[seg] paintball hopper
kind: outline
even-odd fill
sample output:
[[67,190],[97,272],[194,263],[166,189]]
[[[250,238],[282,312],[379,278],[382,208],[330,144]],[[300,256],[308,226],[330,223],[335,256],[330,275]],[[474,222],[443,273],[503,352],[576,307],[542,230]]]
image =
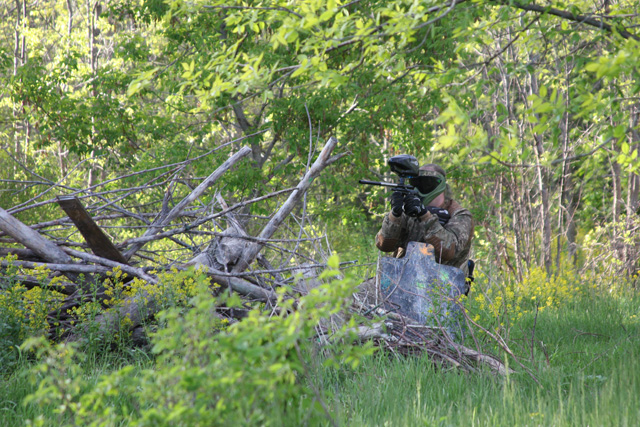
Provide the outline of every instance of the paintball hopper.
[[416,158],[411,155],[403,154],[401,155],[393,156],[387,162],[392,172],[398,175],[401,179],[419,177],[419,164]]

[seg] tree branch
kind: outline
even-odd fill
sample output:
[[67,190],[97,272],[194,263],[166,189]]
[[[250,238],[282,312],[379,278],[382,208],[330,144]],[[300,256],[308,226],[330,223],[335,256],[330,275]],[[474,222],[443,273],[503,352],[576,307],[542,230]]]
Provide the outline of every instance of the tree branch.
[[[157,224],[154,224],[144,233],[143,238],[157,234],[164,226],[168,224],[174,219],[192,202],[203,194],[206,189],[212,185],[229,169],[237,162],[247,155],[251,153],[251,149],[245,146],[227,160],[220,166],[204,181],[168,213],[166,217],[160,218]],[[142,242],[137,242],[123,256],[128,260],[145,244]]]
[[594,19],[588,16],[582,15],[577,15],[570,12],[550,7],[542,6],[534,4],[522,4],[516,1],[502,0],[493,0],[489,2],[517,8],[522,10],[543,13],[559,17],[563,19],[585,24],[611,33],[617,33],[621,36],[626,39],[630,38],[640,42],[640,37],[622,28],[616,28],[609,24],[603,22],[603,20]]

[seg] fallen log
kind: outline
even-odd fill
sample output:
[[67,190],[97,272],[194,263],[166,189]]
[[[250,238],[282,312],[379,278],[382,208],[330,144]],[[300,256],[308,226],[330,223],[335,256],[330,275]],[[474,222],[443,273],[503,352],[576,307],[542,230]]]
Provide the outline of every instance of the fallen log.
[[0,266],[7,267],[11,265],[24,267],[30,269],[46,269],[63,273],[68,277],[69,274],[78,275],[82,274],[86,275],[95,274],[104,274],[110,271],[111,269],[101,266],[82,264],[77,264],[72,262],[67,264],[65,264],[24,261],[12,261],[0,260]]
[[97,256],[115,261],[127,265],[127,261],[113,244],[111,240],[93,220],[77,197],[73,196],[57,196],[58,203],[76,226],[91,249]]
[[56,282],[55,284],[51,284],[51,278],[47,278],[46,280],[42,280],[34,276],[27,275],[25,276],[20,275],[10,278],[0,277],[0,284],[20,283],[27,289],[32,289],[37,287],[58,292],[64,295],[72,295],[77,289],[77,285],[70,282]]
[[4,258],[10,255],[17,257],[18,260],[29,261],[42,262],[45,260],[39,256],[33,251],[29,249],[17,248],[0,248],[0,258]]
[[[268,223],[258,237],[264,240],[270,238],[279,226],[289,214],[322,170],[344,155],[330,156],[338,141],[332,137],[328,141],[316,160],[284,204]],[[129,318],[128,324],[133,327],[138,326],[145,318],[140,312],[148,316],[155,314],[158,308],[153,295],[146,295],[127,298],[117,309],[101,315],[94,321],[99,323],[98,334],[105,334],[111,333],[121,324],[120,320],[125,316]],[[253,284],[245,280],[225,275],[223,271],[218,270],[211,256],[198,256],[184,266],[192,265],[204,267],[208,275],[219,284],[224,285],[244,296],[254,300],[275,304],[278,296],[272,291]],[[234,164],[249,153],[250,149],[244,147],[221,166],[190,194],[185,198],[165,216],[161,218],[145,232],[143,237],[152,235],[157,233],[187,206],[198,197],[226,171]],[[237,262],[231,272],[242,272],[255,259],[263,245],[259,243],[251,243],[244,247]],[[128,260],[144,243],[134,244],[123,256]],[[103,265],[119,266],[123,271],[127,271],[122,264],[94,259]],[[84,259],[88,261],[92,258],[84,254]],[[77,340],[77,335],[72,338]]]
[[[0,208],[0,229],[16,240],[27,248],[33,251],[36,255],[49,262],[57,264],[73,264],[72,259],[56,245],[43,237],[37,232],[33,230],[18,220],[2,208]],[[65,275],[73,282],[78,281],[78,276],[71,271],[65,271]]]
[[130,276],[137,277],[151,284],[158,284],[157,278],[146,273],[143,269],[109,259],[68,248],[64,248],[64,251],[70,255],[74,256],[86,261],[106,267],[110,270],[117,268],[130,275]]

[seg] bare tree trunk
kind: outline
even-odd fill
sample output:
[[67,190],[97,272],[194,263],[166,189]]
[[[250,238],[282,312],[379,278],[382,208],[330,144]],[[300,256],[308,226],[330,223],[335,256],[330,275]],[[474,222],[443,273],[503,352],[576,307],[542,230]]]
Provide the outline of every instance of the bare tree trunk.
[[[622,173],[621,168],[615,157],[611,156],[609,160],[612,176],[613,191],[612,210],[612,245],[615,252],[615,255],[618,260],[624,260],[625,255],[623,231],[624,228],[620,226],[620,217],[622,213],[623,204],[622,191]],[[615,151],[615,146],[616,140],[612,140],[612,147]]]
[[74,14],[72,0],[66,0],[66,4],[68,11],[67,32],[67,37],[70,39],[72,31],[73,25],[73,18]]
[[[541,199],[539,214],[542,227],[541,256],[541,260],[545,268],[548,275],[551,273],[552,262],[551,257],[551,222],[549,204],[549,190],[547,184],[547,175],[546,168],[541,165],[544,149],[542,136],[534,133],[534,148],[536,156],[536,161],[535,170],[538,187]],[[539,89],[538,81],[535,74],[530,73],[530,87],[529,94],[539,94]],[[537,59],[532,57],[531,60]]]
[[[630,277],[637,273],[638,268],[637,264],[639,256],[638,239],[637,237],[640,232],[637,228],[640,224],[638,216],[639,204],[638,202],[640,186],[640,178],[637,173],[631,172],[628,177],[626,209],[626,229],[627,235],[632,236],[631,241],[625,244],[625,250],[624,259],[626,274]],[[631,144],[630,153],[636,150],[640,151],[640,134],[637,129],[640,113],[638,105],[632,105],[630,113]]]
[[[567,232],[564,228],[568,216],[566,215],[567,211],[566,204],[568,194],[567,189],[570,185],[570,180],[569,164],[567,160],[570,151],[569,144],[569,133],[568,128],[569,114],[565,112],[560,123],[560,129],[561,133],[560,137],[562,141],[562,173],[560,179],[560,196],[558,212],[558,229],[556,255],[556,274],[559,274],[561,267],[561,258],[563,243],[562,245],[563,236],[567,236]],[[569,95],[567,91],[565,102],[567,105]]]
[[551,227],[549,213],[549,193],[546,183],[544,167],[540,164],[544,150],[542,146],[542,141],[540,136],[536,134],[534,149],[535,147],[537,161],[536,168],[536,172],[538,184],[538,188],[540,192],[541,200],[540,213],[542,224],[542,244],[541,248],[542,252],[542,261],[548,274],[551,274],[551,253],[550,249],[551,245]]
[[[88,40],[90,69],[92,78],[95,79],[97,72],[97,49],[95,45],[95,41],[96,29],[95,25],[99,12],[100,7],[97,1],[92,5],[91,0],[87,0],[86,6],[87,8],[87,32]],[[93,187],[96,183],[98,166],[95,161],[95,150],[92,149],[90,156],[94,161],[89,163],[88,187]],[[95,118],[92,114],[91,121],[92,125],[90,139],[90,145],[94,148],[95,142]],[[91,82],[92,87],[91,91],[91,95],[94,101],[97,94],[95,80]]]
[[565,195],[566,211],[565,215],[566,231],[566,236],[568,244],[567,251],[568,256],[574,267],[577,265],[577,248],[578,248],[576,240],[577,236],[577,229],[575,217],[579,201],[579,189],[575,188],[575,185],[573,177],[573,169],[570,165],[565,180]]
[[21,64],[21,31],[22,9],[20,0],[15,0],[16,8],[16,18],[14,34],[14,52],[13,71],[13,75],[16,76],[18,69]]
[[[25,114],[24,125],[24,138],[23,153],[23,157],[26,157],[26,152],[29,146],[30,140],[30,123]],[[28,59],[26,45],[26,37],[23,33],[22,37],[21,50],[21,59],[23,67],[26,64]],[[23,0],[22,6],[22,19],[24,24],[27,25],[28,19],[27,0]],[[22,106],[24,112],[25,105],[24,100]],[[16,152],[17,157],[20,158],[18,154],[20,153]]]
[[[24,38],[21,34],[22,16],[21,0],[15,0],[16,8],[16,15],[14,35],[14,50],[13,73],[14,78],[17,76],[19,67],[22,65],[21,46],[21,42],[24,42]],[[22,154],[22,144],[20,139],[19,128],[17,117],[18,115],[17,107],[14,103],[13,110],[13,119],[14,146],[16,158],[21,160]],[[18,170],[19,166],[16,164],[14,167],[14,171]]]
[[523,264],[523,254],[524,250],[522,240],[523,229],[524,221],[519,217],[522,213],[519,207],[521,198],[519,194],[517,178],[515,178],[512,171],[510,174],[510,188],[512,211],[511,217],[512,227],[511,227],[514,234],[516,268],[518,281],[522,281],[522,275],[524,271]]
[[[610,158],[611,169],[612,177],[613,191],[612,193],[613,197],[612,206],[612,219],[614,223],[618,223],[622,212],[623,205],[622,188],[621,169],[615,158]],[[617,151],[615,147],[615,140],[612,143],[612,148],[614,153]]]
[[[74,12],[73,7],[73,0],[66,0],[66,6],[68,11],[67,28],[67,53],[69,53],[69,49],[71,40],[73,25]],[[57,148],[57,153],[58,161],[60,169],[60,177],[66,176],[67,172],[67,157],[63,148],[63,145],[61,141],[58,141]],[[66,85],[63,85],[63,91],[66,91]]]
[[[627,199],[627,217],[630,218],[639,215],[639,187],[640,183],[638,173],[632,172],[629,177]],[[640,106],[634,104],[631,108],[630,120],[631,138],[631,145],[630,152],[636,151],[640,151],[640,133],[637,127],[640,120]]]

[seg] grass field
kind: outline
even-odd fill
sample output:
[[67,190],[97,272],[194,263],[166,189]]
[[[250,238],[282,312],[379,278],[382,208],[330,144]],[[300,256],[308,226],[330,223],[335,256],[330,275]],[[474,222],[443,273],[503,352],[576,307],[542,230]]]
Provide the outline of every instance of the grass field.
[[[497,377],[487,371],[469,374],[434,366],[424,358],[402,358],[378,353],[368,358],[356,369],[317,369],[313,381],[319,386],[333,420],[326,420],[326,424],[357,426],[455,426],[459,425],[518,426],[640,426],[640,321],[639,317],[640,297],[617,298],[601,296],[572,302],[561,308],[540,312],[536,319],[530,313],[510,327],[509,344],[537,380],[539,385],[512,360],[509,365],[517,372],[506,377]],[[28,361],[22,367],[4,378],[0,392],[0,417],[2,426],[25,425],[26,420],[42,415],[44,425],[62,425],[73,422],[56,414],[54,406],[38,407],[22,404],[23,399],[36,387],[29,381]],[[132,376],[142,368],[153,366],[152,360],[144,352],[133,352],[125,355],[93,356],[83,362],[81,375],[88,380],[88,387],[97,382],[100,376],[127,364],[134,365]],[[534,321],[536,326],[532,337]]]
[[600,298],[577,301],[566,307],[539,313],[536,323],[535,335],[532,341],[533,315],[523,317],[512,329],[510,344],[520,356],[520,361],[532,371],[540,385],[518,367],[511,365],[518,372],[502,379],[489,373],[465,374],[435,368],[425,359],[400,360],[377,356],[367,361],[355,375],[326,379],[326,388],[332,390],[337,423],[341,425],[379,425],[402,426],[428,425],[537,426],[640,426],[640,323],[638,317],[640,297],[626,299]]

